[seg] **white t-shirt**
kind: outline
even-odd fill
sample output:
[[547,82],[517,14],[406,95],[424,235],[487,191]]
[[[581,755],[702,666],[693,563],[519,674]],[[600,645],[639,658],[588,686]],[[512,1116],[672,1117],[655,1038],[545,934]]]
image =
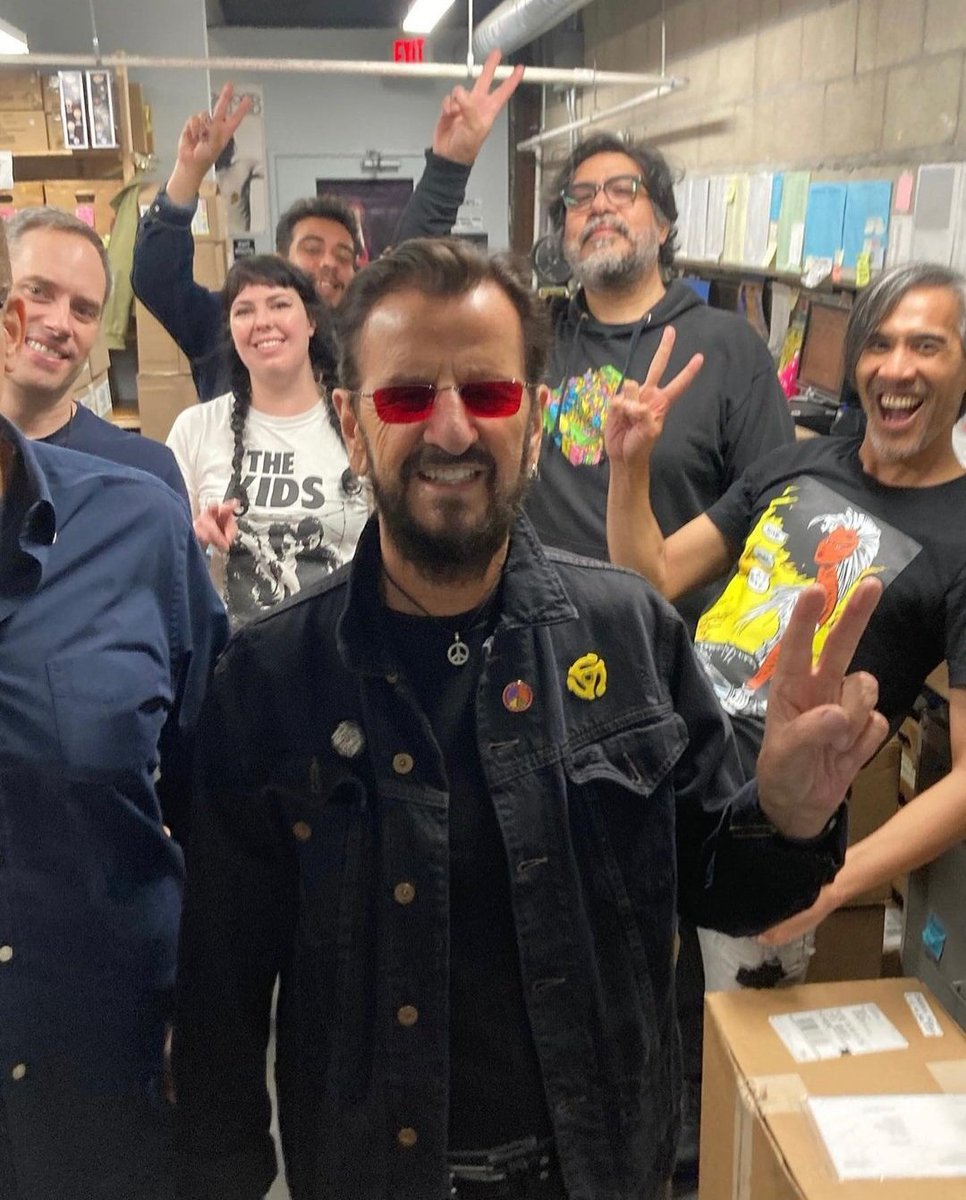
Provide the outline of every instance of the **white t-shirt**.
[[[209,548],[213,582],[225,601],[232,624],[237,625],[270,608],[350,560],[368,515],[367,492],[351,471],[344,447],[329,418],[326,404],[321,401],[310,410],[292,417],[273,416],[250,408],[245,425],[242,482],[249,496],[249,510],[238,518],[238,534],[228,553]],[[233,398],[230,393],[179,413],[167,440],[184,477],[194,517],[211,502],[225,502],[230,482],[234,439],[229,425]]]
[[962,417],[953,428],[952,438],[954,453],[962,466],[966,467],[966,417]]

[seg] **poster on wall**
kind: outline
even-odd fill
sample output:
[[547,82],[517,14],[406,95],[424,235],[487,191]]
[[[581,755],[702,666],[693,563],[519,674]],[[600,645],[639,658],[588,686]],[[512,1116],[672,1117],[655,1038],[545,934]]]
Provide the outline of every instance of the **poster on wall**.
[[400,216],[413,193],[413,181],[409,179],[377,180],[366,179],[316,179],[316,195],[334,195],[349,205],[355,212],[360,225],[364,247],[362,258],[363,262],[378,258],[392,242],[393,233]]
[[[232,111],[247,97],[251,102],[251,109],[223,150],[215,164],[215,170],[219,189],[227,205],[229,235],[235,237],[268,233],[268,214],[267,167],[265,147],[263,86],[240,83],[236,85],[232,105]],[[217,93],[212,93],[212,108],[217,100]]]

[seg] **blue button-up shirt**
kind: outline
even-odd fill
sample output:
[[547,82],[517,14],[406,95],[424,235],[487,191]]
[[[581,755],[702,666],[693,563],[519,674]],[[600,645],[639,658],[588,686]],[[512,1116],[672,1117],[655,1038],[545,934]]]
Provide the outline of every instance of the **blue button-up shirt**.
[[[113,1137],[128,1138],[127,1154],[137,1159],[142,1131],[137,1107],[160,1073],[164,1030],[173,983],[183,875],[182,849],[165,831],[154,779],[159,768],[172,799],[185,770],[187,734],[197,714],[211,665],[227,634],[225,613],[212,588],[182,500],[156,478],[77,453],[29,442],[0,417],[0,438],[14,451],[0,510],[0,1195],[24,1198],[84,1195],[84,1154],[102,1155]],[[117,1196],[134,1196],[134,1187],[119,1184]],[[120,1114],[110,1103],[125,1096]]]

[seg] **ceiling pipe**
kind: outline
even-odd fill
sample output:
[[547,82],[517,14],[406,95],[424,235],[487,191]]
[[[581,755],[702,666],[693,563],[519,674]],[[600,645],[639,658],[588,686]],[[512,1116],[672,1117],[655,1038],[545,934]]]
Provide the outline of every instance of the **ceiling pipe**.
[[504,0],[488,16],[481,21],[474,33],[472,47],[476,57],[482,59],[494,49],[499,49],[506,55],[541,36],[587,5],[591,0]]
[[516,150],[521,151],[533,150],[547,142],[556,138],[604,121],[631,109],[688,86],[688,79],[684,77],[668,77],[659,85],[616,105],[536,135],[517,143]]
[[[404,79],[446,79],[465,80],[468,76],[479,77],[483,66],[468,67],[466,63],[409,63],[291,58],[211,57],[171,57],[116,54],[97,57],[93,55],[37,54],[31,53],[26,55],[0,55],[0,66],[28,66],[64,68],[190,69],[229,72],[304,73],[392,77]],[[668,81],[658,74],[601,71],[589,68],[556,69],[527,66],[523,82],[536,85],[553,84],[574,87],[599,87],[624,85],[641,87],[658,86]],[[500,66],[496,72],[496,79],[508,78],[513,68]]]

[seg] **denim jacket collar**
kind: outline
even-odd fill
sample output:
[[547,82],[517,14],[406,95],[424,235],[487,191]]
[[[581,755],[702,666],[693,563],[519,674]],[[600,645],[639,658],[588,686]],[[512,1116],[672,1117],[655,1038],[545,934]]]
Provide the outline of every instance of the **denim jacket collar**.
[[[499,625],[509,629],[555,624],[578,619],[578,613],[528,519],[522,515],[517,518],[512,531],[509,550],[503,574],[503,599]],[[349,670],[362,674],[391,676],[397,667],[382,639],[373,637],[365,616],[379,609],[378,586],[380,561],[378,517],[373,515],[362,533],[349,571],[345,603],[338,621],[337,638],[340,654]]]

